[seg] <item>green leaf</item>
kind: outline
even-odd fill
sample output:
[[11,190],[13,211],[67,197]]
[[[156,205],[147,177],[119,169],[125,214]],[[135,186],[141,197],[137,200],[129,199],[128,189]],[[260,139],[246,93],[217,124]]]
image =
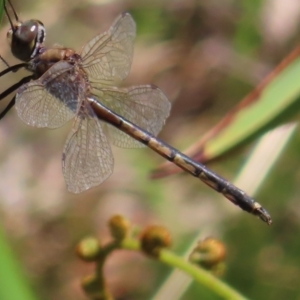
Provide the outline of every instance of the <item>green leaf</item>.
[[27,282],[19,264],[17,260],[14,256],[10,248],[3,232],[0,229],[0,267],[0,299],[11,300],[34,300],[36,299],[33,295],[32,291]]

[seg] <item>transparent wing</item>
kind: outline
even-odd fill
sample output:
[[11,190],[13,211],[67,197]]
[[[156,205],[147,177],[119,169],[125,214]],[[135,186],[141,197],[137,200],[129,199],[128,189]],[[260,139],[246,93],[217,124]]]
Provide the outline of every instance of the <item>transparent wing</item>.
[[29,125],[39,127],[57,128],[63,125],[75,115],[79,105],[79,83],[84,85],[86,83],[78,76],[72,76],[75,71],[72,65],[62,60],[54,65],[38,79],[25,84],[18,89],[16,96],[16,107],[18,115],[23,121]]
[[[153,85],[147,85],[120,89],[114,88],[101,88],[94,85],[92,91],[96,96],[100,102],[110,109],[136,125],[156,136],[159,133],[163,126],[167,117],[169,116],[171,105],[165,94],[160,89]],[[121,147],[128,148],[143,147],[143,144],[135,140],[124,133],[108,124],[104,124],[106,131],[114,145]]]
[[79,193],[96,186],[103,182],[113,172],[113,156],[109,145],[106,138],[103,133],[99,120],[90,112],[88,117],[87,113],[80,112],[76,117],[71,133],[69,135],[64,148],[63,155],[63,173],[69,191],[75,193]]
[[134,21],[129,13],[122,13],[115,21],[109,30],[100,35],[97,36],[90,41],[83,49],[81,54],[83,61],[83,66],[91,80],[101,80],[114,81],[126,78],[130,70],[133,54],[133,44],[136,33],[136,27]]

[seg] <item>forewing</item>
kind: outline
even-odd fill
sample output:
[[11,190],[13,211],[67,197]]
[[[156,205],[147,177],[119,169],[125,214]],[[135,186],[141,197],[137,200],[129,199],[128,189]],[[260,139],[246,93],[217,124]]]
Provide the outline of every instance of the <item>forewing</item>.
[[99,120],[94,117],[92,113],[88,114],[81,111],[76,117],[71,133],[69,135],[64,148],[63,155],[63,173],[69,191],[75,193],[79,193],[96,186],[103,182],[113,172],[113,157],[111,149],[103,132]]
[[132,61],[133,53],[133,45],[136,33],[136,26],[134,21],[129,13],[122,13],[115,21],[109,30],[100,35],[97,36],[90,41],[83,49],[81,54],[83,61],[83,67],[88,74],[90,79],[95,80],[115,81],[125,79],[129,73]]
[[25,84],[18,89],[16,96],[16,107],[18,115],[23,121],[29,125],[39,127],[57,128],[64,124],[74,116],[78,108],[79,102],[78,98],[81,81],[84,86],[85,82],[79,77],[70,76],[75,72],[73,66],[63,60],[54,65],[38,79]]
[[[171,104],[164,93],[157,87],[153,85],[146,85],[121,89],[113,88],[98,88],[94,84],[92,92],[96,95],[100,102],[110,109],[136,125],[156,136],[160,131],[165,123],[166,118],[170,115]],[[143,144],[135,140],[126,134],[114,127],[108,124],[104,124],[106,130],[113,144],[120,147],[129,148],[143,147]]]

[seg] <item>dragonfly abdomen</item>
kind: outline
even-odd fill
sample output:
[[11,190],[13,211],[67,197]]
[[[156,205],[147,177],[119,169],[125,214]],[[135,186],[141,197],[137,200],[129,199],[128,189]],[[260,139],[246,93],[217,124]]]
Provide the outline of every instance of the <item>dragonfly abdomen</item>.
[[203,165],[191,159],[171,146],[163,142],[150,133],[139,127],[133,124],[121,116],[115,113],[93,98],[88,98],[89,102],[98,118],[116,127],[130,136],[144,144],[163,157],[172,162],[182,169],[193,175],[212,188],[223,195],[232,202],[244,210],[259,217],[268,224],[272,223],[271,217],[265,209],[261,205],[248,195],[225,179],[208,169]]

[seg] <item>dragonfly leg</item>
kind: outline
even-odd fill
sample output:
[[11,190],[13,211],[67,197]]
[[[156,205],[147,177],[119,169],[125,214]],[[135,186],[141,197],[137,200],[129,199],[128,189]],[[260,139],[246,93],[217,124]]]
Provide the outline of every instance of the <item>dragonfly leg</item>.
[[[21,86],[26,83],[33,79],[33,75],[30,75],[23,78],[18,82],[13,85],[0,94],[0,101],[13,92]],[[0,120],[7,114],[10,109],[14,106],[15,102],[15,96],[14,96],[7,106],[0,114]]]
[[15,103],[15,96],[14,96],[6,107],[0,114],[0,120],[5,116],[14,105]]

